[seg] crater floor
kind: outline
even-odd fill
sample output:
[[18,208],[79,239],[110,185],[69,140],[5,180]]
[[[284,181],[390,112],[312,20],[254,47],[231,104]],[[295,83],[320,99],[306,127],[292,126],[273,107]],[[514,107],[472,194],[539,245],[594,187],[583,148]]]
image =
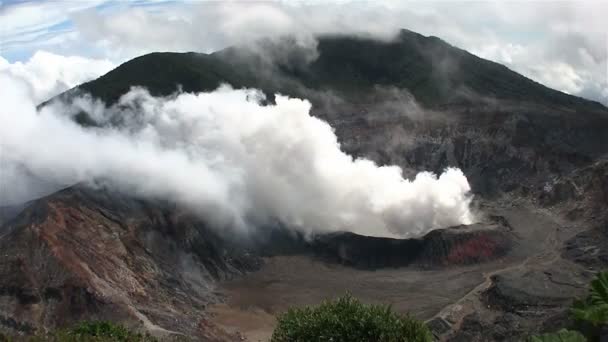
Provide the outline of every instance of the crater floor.
[[[231,281],[220,283],[217,291],[224,296],[224,301],[211,307],[212,321],[230,332],[239,333],[249,341],[268,341],[275,324],[275,316],[292,306],[313,305],[348,292],[368,303],[390,304],[397,311],[411,314],[421,319],[441,321],[435,333],[442,340],[457,340],[470,333],[462,323],[465,319],[471,320],[470,314],[477,313],[479,321],[494,320],[507,314],[513,314],[517,320],[531,324],[563,310],[570,300],[584,291],[589,273],[580,266],[561,258],[561,247],[564,241],[580,231],[580,227],[561,222],[549,211],[523,204],[514,206],[486,206],[483,210],[486,215],[504,216],[517,238],[512,250],[499,260],[473,265],[444,267],[437,269],[422,269],[418,267],[388,268],[373,270],[360,270],[337,264],[327,263],[311,256],[278,256],[267,258],[262,268],[258,271]],[[492,332],[486,331],[465,337],[472,341]],[[519,308],[506,308],[500,304],[520,302]],[[567,283],[556,279],[570,279]]]

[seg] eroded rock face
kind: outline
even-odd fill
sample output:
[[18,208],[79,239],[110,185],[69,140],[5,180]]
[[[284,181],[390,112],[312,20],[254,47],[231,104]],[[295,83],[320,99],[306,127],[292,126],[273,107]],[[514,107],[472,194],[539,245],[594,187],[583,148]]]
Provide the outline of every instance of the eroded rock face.
[[85,319],[108,319],[160,334],[180,334],[210,338],[222,335],[205,324],[204,308],[219,299],[213,294],[214,282],[219,279],[226,279],[259,267],[259,259],[229,246],[217,233],[207,228],[201,220],[163,204],[136,200],[120,194],[76,186],[32,203],[5,228],[9,233],[0,239],[0,275],[0,330],[15,334],[28,334]]

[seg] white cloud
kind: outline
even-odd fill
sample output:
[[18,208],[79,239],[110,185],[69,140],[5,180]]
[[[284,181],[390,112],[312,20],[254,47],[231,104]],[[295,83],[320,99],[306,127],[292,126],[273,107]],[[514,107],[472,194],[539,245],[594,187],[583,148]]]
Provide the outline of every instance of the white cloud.
[[[45,52],[40,50],[29,61],[10,63],[0,56],[0,75],[5,81],[2,86],[2,92],[8,95],[0,97],[0,107],[13,110],[15,121],[21,114],[15,109],[31,105],[38,104],[66,90],[84,82],[95,78],[114,68],[114,64],[106,60],[93,60],[80,57],[66,57]],[[44,175],[34,175],[21,163],[8,163],[5,155],[6,151],[0,146],[0,205],[22,202],[51,192],[66,183],[56,184],[45,179]],[[11,88],[23,89],[24,97],[24,104],[14,103],[15,97],[8,98]],[[5,122],[6,128],[10,129],[14,126],[9,122]],[[0,134],[0,145],[5,137]]]
[[576,70],[569,65],[564,63],[556,63],[556,64],[535,68],[537,69],[532,69],[535,76],[541,80],[544,84],[553,84],[558,88],[570,94],[579,94],[584,88],[584,79],[576,71]]
[[14,47],[18,47],[25,43],[36,41],[40,43],[46,43],[38,39],[47,39],[54,26],[64,23],[69,20],[70,14],[85,9],[94,7],[103,3],[103,1],[93,0],[85,1],[55,1],[33,2],[25,2],[17,4],[12,4],[0,5],[0,40],[5,51]]
[[74,56],[67,57],[43,51],[38,51],[31,59],[25,62],[20,62],[10,63],[0,56],[0,75],[7,75],[13,78],[20,79],[26,83],[31,94],[31,98],[36,102],[42,102],[64,91],[82,83],[96,78],[116,67],[113,63],[107,60],[97,60]]
[[[55,103],[38,112],[23,83],[0,73],[0,87],[9,90],[0,94],[0,143],[5,165],[21,165],[35,176],[60,184],[103,180],[130,193],[174,201],[200,214],[216,226],[248,229],[281,222],[288,227],[306,232],[345,230],[376,236],[417,236],[431,229],[471,222],[469,183],[460,170],[450,169],[438,177],[424,171],[411,180],[404,180],[398,166],[378,166],[366,159],[354,159],[341,151],[337,138],[329,124],[310,115],[310,102],[278,96],[275,105],[260,106],[261,93],[254,90],[235,90],[225,87],[211,93],[183,94],[167,99],[151,97],[145,90],[135,89],[122,97],[118,106],[106,109],[99,107],[93,116],[101,122],[119,117],[124,123],[124,128],[84,128],[71,121],[66,114],[95,106],[81,98],[78,108]],[[12,192],[13,182],[1,176],[3,194]]]

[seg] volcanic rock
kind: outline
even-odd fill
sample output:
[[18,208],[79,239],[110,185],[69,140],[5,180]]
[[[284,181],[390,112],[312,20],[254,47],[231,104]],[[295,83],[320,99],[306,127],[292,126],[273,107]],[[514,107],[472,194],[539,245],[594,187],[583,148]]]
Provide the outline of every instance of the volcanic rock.
[[514,238],[505,226],[476,224],[471,226],[461,226],[444,229],[434,230],[421,238],[413,239],[403,239],[383,238],[364,236],[351,233],[335,233],[318,236],[313,240],[312,245],[316,255],[329,261],[359,268],[375,269],[385,267],[402,267],[412,265],[428,268],[435,267],[472,264],[490,261],[505,256],[512,246]]
[[134,199],[119,193],[103,190],[92,190],[83,186],[75,186],[32,202],[2,229],[10,232],[0,239],[0,330],[15,334],[28,334],[70,324],[81,319],[107,319],[150,331],[158,335],[172,334],[204,337],[214,341],[214,330],[200,328],[205,326],[205,306],[218,300],[213,291],[215,281],[232,277],[258,268],[259,258],[233,248],[218,234],[209,228],[200,220],[166,204]]

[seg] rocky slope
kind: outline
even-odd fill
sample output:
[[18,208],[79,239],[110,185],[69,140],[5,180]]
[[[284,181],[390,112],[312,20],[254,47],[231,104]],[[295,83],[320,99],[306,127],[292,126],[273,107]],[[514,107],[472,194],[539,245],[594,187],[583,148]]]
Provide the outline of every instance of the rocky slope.
[[608,266],[608,213],[606,209],[608,205],[608,160],[602,159],[586,167],[576,170],[570,174],[560,178],[547,185],[539,199],[541,204],[552,208],[557,211],[563,212],[566,217],[575,222],[580,222],[589,228],[577,234],[565,242],[563,257],[584,265],[589,268],[600,270]]
[[538,244],[538,253],[521,263],[489,273],[485,281],[473,291],[473,295],[462,299],[450,308],[439,313],[434,320],[437,326],[442,326],[444,330],[438,330],[443,339],[451,341],[518,341],[532,331],[547,332],[574,326],[566,311],[574,299],[586,296],[588,283],[595,273],[608,267],[607,201],[608,163],[603,157],[593,163],[547,182],[535,200],[537,211],[553,214],[555,230],[545,229],[548,235],[544,241]]
[[84,319],[108,319],[150,331],[159,336],[181,335],[208,340],[229,340],[233,337],[209,323],[206,308],[223,300],[216,293],[216,283],[259,269],[262,261],[258,255],[269,257],[291,254],[312,256],[330,262],[371,269],[412,265],[436,268],[490,261],[505,256],[516,238],[505,225],[498,224],[466,226],[431,232],[423,238],[406,240],[373,238],[349,233],[338,233],[317,236],[310,241],[280,230],[263,240],[234,241],[226,235],[209,228],[203,221],[166,203],[135,199],[118,192],[78,185],[30,203],[2,226],[4,234],[0,239],[0,247],[3,252],[0,264],[0,305],[0,331],[18,335],[35,333]]
[[15,334],[27,334],[85,319],[109,319],[149,330],[158,335],[175,334],[204,337],[213,340],[226,335],[207,326],[204,310],[207,305],[217,300],[212,290],[215,281],[232,277],[260,267],[258,258],[228,247],[223,238],[205,226],[204,222],[165,204],[139,200],[106,190],[94,190],[81,186],[76,186],[33,202],[3,228],[5,234],[0,240],[0,275],[0,330]]

